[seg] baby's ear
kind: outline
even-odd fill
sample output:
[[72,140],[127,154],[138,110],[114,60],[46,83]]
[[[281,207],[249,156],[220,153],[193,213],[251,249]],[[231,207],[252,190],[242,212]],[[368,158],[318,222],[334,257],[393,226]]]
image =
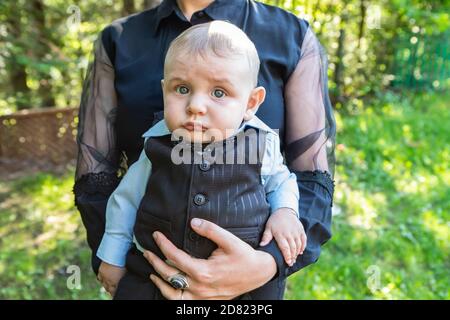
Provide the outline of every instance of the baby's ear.
[[248,101],[247,108],[244,115],[244,121],[248,121],[253,118],[253,117],[256,113],[260,105],[264,102],[266,94],[265,88],[260,86],[253,89],[251,93]]

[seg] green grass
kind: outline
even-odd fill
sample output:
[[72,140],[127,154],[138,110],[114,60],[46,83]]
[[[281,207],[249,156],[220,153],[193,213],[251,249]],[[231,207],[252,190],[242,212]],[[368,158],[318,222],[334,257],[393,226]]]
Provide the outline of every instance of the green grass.
[[[7,183],[0,182],[0,299],[106,299],[108,295],[101,290],[90,268],[90,252],[85,242],[85,231],[78,213],[74,207],[72,194],[73,174],[69,173],[63,176],[42,173]],[[67,270],[70,265],[78,266],[80,270],[80,289],[69,289],[67,283],[76,284],[73,279],[73,271]]]
[[[448,107],[449,95],[441,93],[399,96],[388,93],[383,99],[372,102],[352,115],[336,116],[338,127],[336,185],[332,240],[324,246],[319,262],[289,277],[286,299],[450,299],[449,223],[450,197],[448,190],[450,179],[450,150],[448,142],[450,135],[450,111]],[[43,173],[9,182],[0,182],[0,299],[108,299],[107,295],[101,290],[90,269],[89,250],[85,242],[85,232],[78,214],[73,205],[71,172],[61,176]],[[69,265],[79,266],[81,270],[81,289],[68,289],[67,284],[70,274],[66,272]]]
[[409,96],[399,97],[389,94],[380,101],[376,101],[361,112],[343,117],[337,115],[338,135],[335,204],[335,215],[333,221],[333,239],[323,247],[323,253],[316,264],[292,276],[289,282],[287,299],[450,299],[449,225],[450,199],[449,187],[450,177],[450,150],[448,141],[450,136],[450,111],[448,103],[450,96],[442,94],[423,94],[413,98]]

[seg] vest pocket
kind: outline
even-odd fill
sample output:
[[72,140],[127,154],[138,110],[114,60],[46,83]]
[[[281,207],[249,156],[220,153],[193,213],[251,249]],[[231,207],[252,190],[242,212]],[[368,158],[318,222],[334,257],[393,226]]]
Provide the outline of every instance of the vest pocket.
[[141,224],[141,227],[147,228],[155,231],[159,231],[163,233],[167,236],[169,236],[167,233],[171,234],[172,230],[172,226],[170,221],[164,219],[145,212],[141,212],[143,213],[139,214],[137,219],[136,224]]
[[261,232],[261,228],[257,226],[256,227],[252,227],[226,228],[225,229],[233,234],[254,248],[258,246],[260,240]]
[[153,232],[158,231],[164,234],[167,238],[172,239],[172,227],[171,222],[155,216],[147,212],[139,211],[137,217],[136,222],[134,228],[134,234],[139,245],[143,247],[144,249],[149,250],[161,258],[163,255],[159,248],[156,244],[153,238]]

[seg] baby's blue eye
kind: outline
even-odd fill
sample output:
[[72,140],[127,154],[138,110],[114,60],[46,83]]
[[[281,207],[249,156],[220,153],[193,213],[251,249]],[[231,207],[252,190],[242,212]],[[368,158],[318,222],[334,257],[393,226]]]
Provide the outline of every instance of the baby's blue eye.
[[213,92],[214,97],[219,98],[223,98],[221,97],[225,96],[225,92],[223,90],[219,89],[215,89]]
[[179,86],[176,88],[176,92],[184,95],[185,94],[189,93],[189,89],[185,86]]

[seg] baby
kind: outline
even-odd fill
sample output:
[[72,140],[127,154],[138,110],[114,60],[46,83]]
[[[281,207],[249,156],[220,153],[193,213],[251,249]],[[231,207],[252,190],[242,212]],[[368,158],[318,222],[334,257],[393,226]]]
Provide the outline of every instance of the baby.
[[[242,30],[227,22],[216,21],[194,26],[185,31],[172,42],[166,54],[162,84],[164,101],[164,119],[158,122],[143,135],[145,139],[144,148],[138,161],[132,165],[108,201],[106,216],[106,229],[97,255],[103,261],[99,271],[99,279],[110,293],[114,293],[126,267],[150,284],[148,274],[154,272],[142,255],[142,250],[149,250],[165,259],[151,236],[154,231],[160,231],[177,246],[193,256],[206,259],[217,247],[213,242],[196,234],[190,227],[190,219],[202,218],[213,222],[232,233],[255,248],[266,245],[274,238],[282,252],[287,265],[292,265],[306,247],[306,237],[298,216],[299,193],[296,178],[283,163],[278,135],[254,115],[265,98],[265,88],[256,86],[260,63],[255,46]],[[131,261],[126,253],[133,250],[138,253]],[[150,291],[147,298],[154,299],[156,295]]]

